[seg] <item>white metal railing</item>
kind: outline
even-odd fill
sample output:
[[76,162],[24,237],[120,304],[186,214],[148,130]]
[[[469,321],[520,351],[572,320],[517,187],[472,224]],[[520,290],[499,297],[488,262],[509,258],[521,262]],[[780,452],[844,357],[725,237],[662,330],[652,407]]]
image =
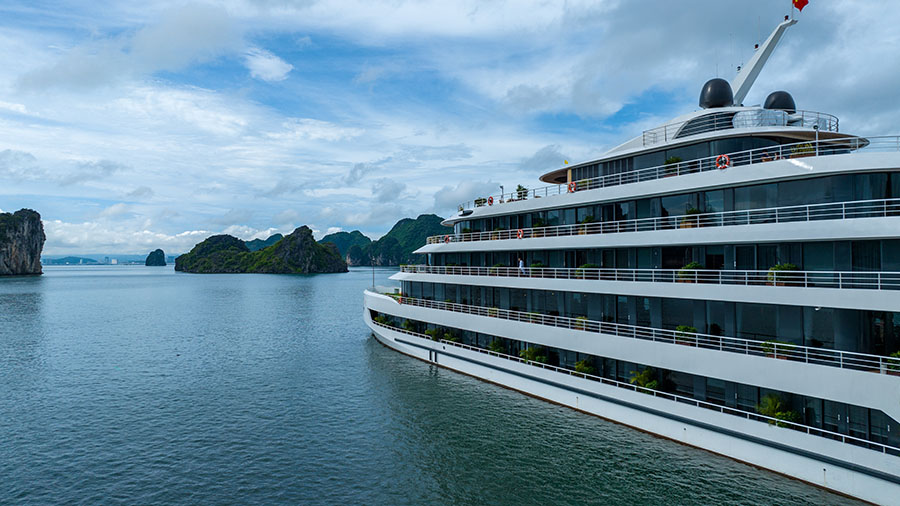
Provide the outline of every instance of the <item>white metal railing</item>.
[[755,109],[756,110],[726,111],[704,115],[684,121],[666,124],[643,132],[643,144],[646,146],[699,134],[723,130],[739,128],[771,127],[786,126],[800,128],[817,128],[821,131],[838,132],[839,128],[839,121],[837,117],[829,114],[812,111],[798,110],[794,113],[788,113],[779,110]]
[[637,326],[617,323],[589,320],[584,317],[573,318],[512,310],[414,298],[403,295],[391,297],[401,304],[529,323],[644,340],[757,356],[766,357],[882,374],[900,375],[900,358],[889,357],[860,353],[809,347],[774,341],[763,341],[699,333]]
[[813,288],[900,290],[900,272],[830,271],[793,271],[737,270],[675,269],[628,269],[584,267],[580,268],[517,267],[503,267],[402,265],[399,270],[406,273],[474,276],[519,277],[551,279],[671,283],[690,283],[751,286],[783,286]]
[[[498,194],[480,198],[460,204],[458,210],[468,209],[524,200],[573,193],[607,187],[653,180],[701,172],[720,170],[715,166],[719,155],[651,167],[615,174],[576,180],[572,187],[565,184],[558,184]],[[786,159],[845,154],[858,151],[869,152],[900,152],[900,136],[854,137],[803,142],[758,148],[726,154],[729,158],[729,168],[738,166],[751,165]]]
[[772,223],[801,222],[824,220],[895,216],[900,216],[900,199],[890,199],[855,201],[779,207],[660,217],[544,227],[537,227],[515,230],[504,230],[432,236],[427,239],[427,244],[496,240],[563,237],[568,236],[648,231]]
[[[574,376],[608,385],[648,394],[656,397],[716,411],[725,414],[740,416],[745,419],[766,422],[777,427],[787,428],[813,435],[824,437],[838,441],[875,450],[887,454],[900,456],[900,448],[893,447],[872,441],[759,414],[754,412],[746,411],[692,398],[651,389],[620,381],[580,372],[574,370],[533,361],[511,355],[495,352],[487,349],[446,340],[440,340],[441,344],[451,346],[537,367],[570,376]],[[374,325],[422,339],[430,340],[429,336],[373,321]]]

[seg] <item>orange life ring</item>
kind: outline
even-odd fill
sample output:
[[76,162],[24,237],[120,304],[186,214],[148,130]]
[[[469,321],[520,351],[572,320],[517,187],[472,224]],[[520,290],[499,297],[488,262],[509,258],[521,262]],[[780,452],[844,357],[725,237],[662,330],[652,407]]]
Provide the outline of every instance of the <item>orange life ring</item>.
[[488,205],[491,206],[493,205],[493,197],[491,196],[489,196],[487,202],[488,200]]
[[517,232],[517,239],[523,239],[524,235],[524,231],[522,229],[518,229]]
[[576,190],[576,182],[572,181],[568,183],[568,193],[574,193]]
[[715,164],[716,164],[716,168],[721,170],[725,169],[730,166],[730,159],[727,154],[723,154],[717,156]]
[[445,243],[450,243],[450,237],[449,235],[445,235],[444,240]]

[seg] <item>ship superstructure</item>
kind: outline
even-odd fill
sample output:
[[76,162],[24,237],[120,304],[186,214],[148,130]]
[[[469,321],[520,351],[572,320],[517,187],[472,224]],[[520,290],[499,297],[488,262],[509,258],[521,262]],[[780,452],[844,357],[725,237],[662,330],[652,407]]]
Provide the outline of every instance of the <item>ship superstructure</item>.
[[762,106],[743,107],[744,97],[783,33],[795,20],[781,23],[732,83],[714,78],[702,88],[699,110],[642,133],[597,159],[552,171],[540,177],[546,186],[479,198],[460,206],[458,215],[445,221],[448,231],[420,248],[424,264],[403,266],[392,278],[401,282],[400,294],[365,292],[365,320],[379,341],[411,356],[876,503],[900,503],[900,136],[861,137],[841,132],[836,116],[797,109],[791,94],[774,91]]

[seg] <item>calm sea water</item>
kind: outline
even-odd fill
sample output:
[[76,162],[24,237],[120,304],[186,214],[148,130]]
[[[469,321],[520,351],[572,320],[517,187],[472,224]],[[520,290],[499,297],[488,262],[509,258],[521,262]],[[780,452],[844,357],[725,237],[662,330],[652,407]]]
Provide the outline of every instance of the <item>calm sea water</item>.
[[[371,269],[358,269],[346,274],[310,276],[180,274],[168,268],[96,267],[46,267],[44,277],[0,279],[0,504],[96,503],[167,504],[291,503],[296,504],[833,504],[849,502],[817,488],[428,365],[385,348],[372,339],[362,322],[362,290],[372,282]],[[386,284],[391,270],[378,270],[377,284]]]

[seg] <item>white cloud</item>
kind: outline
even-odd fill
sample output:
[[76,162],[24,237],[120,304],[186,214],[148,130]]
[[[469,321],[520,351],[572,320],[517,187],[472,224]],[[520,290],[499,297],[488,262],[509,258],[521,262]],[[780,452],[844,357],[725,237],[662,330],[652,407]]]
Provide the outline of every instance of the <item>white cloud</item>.
[[245,64],[250,71],[251,76],[264,81],[273,82],[281,81],[287,78],[288,74],[294,67],[270,52],[259,48],[249,48],[245,53],[244,58]]
[[12,103],[0,101],[0,109],[5,109],[5,110],[21,114],[28,114],[26,107],[22,104]]

